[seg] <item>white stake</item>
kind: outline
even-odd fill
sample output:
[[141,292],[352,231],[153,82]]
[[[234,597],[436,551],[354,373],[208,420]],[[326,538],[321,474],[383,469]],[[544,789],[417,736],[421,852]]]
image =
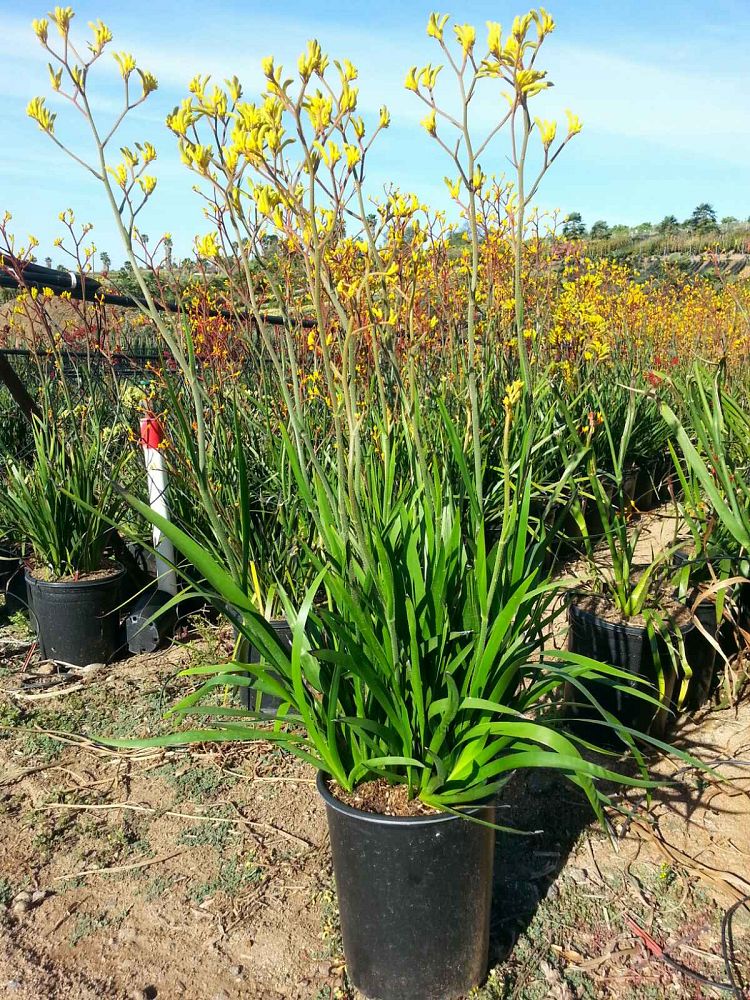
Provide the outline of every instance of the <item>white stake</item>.
[[[148,481],[149,501],[152,510],[168,520],[169,514],[167,499],[168,476],[162,452],[159,447],[164,438],[164,431],[158,419],[153,414],[149,414],[140,421],[141,438]],[[171,595],[177,594],[177,582],[175,570],[171,567],[174,560],[174,549],[170,540],[164,536],[158,527],[153,527],[153,544],[157,553],[156,558],[157,588]]]

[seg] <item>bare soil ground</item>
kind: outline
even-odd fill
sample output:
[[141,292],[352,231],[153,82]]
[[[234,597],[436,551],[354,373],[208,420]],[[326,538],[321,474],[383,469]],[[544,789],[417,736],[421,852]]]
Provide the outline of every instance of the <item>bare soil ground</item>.
[[[339,932],[324,813],[311,770],[269,744],[128,751],[101,748],[90,737],[147,735],[166,730],[162,711],[187,689],[177,670],[227,654],[230,636],[218,627],[200,626],[200,635],[184,636],[163,652],[127,660],[50,688],[16,622],[0,630],[0,996],[22,1000],[240,1000],[327,1000],[356,997],[347,983]],[[490,976],[475,1000],[572,1000],[577,997],[652,1000],[730,996],[721,942],[722,914],[750,890],[750,703],[731,708],[712,707],[678,723],[672,739],[713,767],[706,774],[666,756],[651,762],[654,773],[673,780],[647,798],[641,791],[615,792],[611,839],[595,821],[580,792],[548,772],[519,776],[508,788],[498,820],[535,835],[498,837]],[[736,967],[750,977],[750,915],[740,907],[733,921]],[[40,688],[19,690],[22,679],[37,673]],[[689,973],[724,986],[721,991]]]

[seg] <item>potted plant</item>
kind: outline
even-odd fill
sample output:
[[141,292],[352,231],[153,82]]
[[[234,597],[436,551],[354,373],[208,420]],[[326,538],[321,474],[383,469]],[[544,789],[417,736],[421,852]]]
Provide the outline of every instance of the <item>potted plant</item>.
[[[633,389],[623,428],[617,438],[603,407],[598,408],[598,422],[587,431],[589,442],[595,433],[603,436],[608,452],[607,473],[600,470],[593,448],[586,461],[585,489],[595,504],[603,542],[599,548],[578,508],[577,520],[586,549],[588,580],[572,592],[569,604],[569,649],[620,668],[633,676],[630,686],[608,681],[591,686],[593,695],[628,728],[663,735],[669,721],[671,704],[682,705],[700,648],[685,643],[694,628],[691,612],[673,593],[669,583],[670,562],[677,546],[639,557],[638,545],[643,529],[629,491],[627,458],[638,410]],[[576,720],[584,722],[591,707],[571,703]],[[645,698],[641,685],[646,681],[657,698]]]
[[681,537],[674,539],[680,546],[674,555],[673,582],[676,596],[691,608],[696,626],[690,637],[690,644],[698,647],[698,668],[694,671],[688,691],[686,705],[692,709],[698,708],[707,700],[714,685],[715,665],[728,662],[740,649],[738,623],[740,608],[737,598],[742,596],[742,577],[735,576],[741,561],[741,550],[729,531],[717,518],[693,470],[683,468],[683,463],[673,451],[673,460],[681,496],[678,506]]
[[[719,626],[719,649],[727,656],[750,644],[750,487],[747,482],[750,471],[750,419],[733,395],[723,386],[720,372],[713,379],[698,368],[684,386],[678,387],[678,398],[684,410],[684,419],[680,419],[671,407],[662,403],[662,414],[674,433],[690,472],[697,482],[700,492],[693,486],[694,510],[711,512],[712,531],[700,534],[694,547],[713,568],[712,577],[720,576],[718,583],[712,583],[710,596],[717,594],[715,620]],[[731,609],[732,625],[730,637],[719,612],[728,605]],[[683,475],[683,487],[689,487],[688,477]]]
[[[277,743],[319,770],[318,785],[328,810],[348,975],[370,997],[454,1000],[479,983],[486,972],[494,831],[493,798],[519,768],[551,767],[562,771],[585,792],[600,819],[606,798],[597,781],[631,782],[583,758],[577,739],[564,735],[553,698],[567,680],[582,691],[589,679],[626,678],[623,672],[570,652],[543,649],[560,584],[545,575],[546,532],[531,523],[534,379],[524,316],[524,249],[530,205],[548,168],[583,126],[570,112],[564,137],[555,124],[532,119],[528,102],[549,85],[536,55],[555,23],[544,10],[518,17],[505,41],[499,24],[490,24],[484,55],[469,24],[455,26],[456,59],[443,38],[447,18],[432,14],[428,28],[455,74],[464,106],[458,117],[437,107],[434,94],[439,69],[412,67],[405,85],[427,105],[423,125],[453,159],[451,191],[469,225],[464,287],[453,377],[436,387],[418,376],[424,357],[414,328],[418,287],[404,295],[394,250],[404,246],[410,261],[420,245],[404,239],[407,227],[425,234],[418,201],[390,191],[378,214],[391,232],[380,238],[368,215],[362,183],[372,141],[391,121],[386,107],[373,124],[358,115],[357,70],[347,61],[333,62],[311,40],[291,81],[272,58],[264,60],[265,90],[257,107],[246,103],[237,79],[217,99],[199,80],[169,123],[191,168],[211,179],[214,231],[199,240],[200,251],[232,289],[231,313],[244,322],[274,377],[273,432],[283,439],[304,509],[315,525],[314,577],[300,603],[282,598],[292,633],[291,650],[258,610],[243,580],[207,547],[133,498],[133,507],[165,533],[223,603],[242,612],[242,632],[259,651],[260,662],[197,666],[189,673],[204,682],[174,708],[174,718],[194,714],[210,723],[137,743],[165,746],[195,742],[264,739]],[[493,328],[480,291],[482,238],[478,220],[487,181],[480,159],[502,127],[511,132],[517,191],[512,200],[516,367],[504,374],[500,532],[488,548],[480,412],[482,354]],[[112,191],[112,171],[101,173],[150,316],[190,387],[201,508],[219,525],[209,476],[208,393],[195,369],[189,334],[186,348],[155,307],[121,214],[136,214],[127,180],[123,200]],[[469,104],[487,78],[514,95],[499,122],[475,143],[469,134]],[[282,701],[272,728],[257,726],[254,714],[214,696],[248,681]],[[289,250],[290,270],[280,278],[263,248],[271,235]],[[336,264],[350,220],[362,228],[362,246],[349,245],[353,270]],[[523,180],[531,133],[540,137],[541,170]],[[509,438],[513,420],[526,421],[512,475]],[[87,102],[84,108],[100,163],[108,157]],[[87,77],[69,64],[66,50],[60,59],[78,92],[85,92]],[[277,328],[259,306],[270,298],[283,324]],[[31,111],[49,131],[50,114],[38,100]],[[509,220],[503,205],[491,225],[504,234]],[[602,720],[633,743],[625,729],[602,708]],[[67,46],[70,17],[55,15]],[[157,81],[143,71],[144,101]],[[214,153],[217,133],[232,143]]]
[[[532,487],[528,451],[519,463],[519,490],[506,489],[500,537],[489,551],[485,545],[485,523],[454,427],[446,425],[464,475],[464,499],[454,496],[409,444],[412,434],[406,420],[386,459],[368,453],[370,497],[360,497],[357,532],[346,531],[330,508],[320,520],[324,555],[316,556],[317,572],[299,608],[286,605],[292,636],[291,650],[212,553],[135,499],[130,500],[140,513],[161,528],[222,599],[243,611],[243,631],[260,652],[260,662],[198,666],[184,672],[203,683],[170,711],[174,718],[194,714],[211,724],[135,743],[164,746],[209,741],[268,739],[318,768],[318,788],[327,808],[349,978],[371,997],[460,997],[481,981],[486,970],[495,822],[491,803],[517,769],[531,767],[560,768],[582,787],[599,817],[606,798],[597,780],[630,781],[584,759],[575,740],[564,735],[550,695],[571,679],[582,690],[590,679],[625,679],[623,672],[565,651],[542,651],[561,583],[545,577],[546,535],[529,529]],[[253,714],[215,698],[227,687],[242,686],[249,674],[258,688],[282,701],[273,729],[256,727]],[[602,711],[605,725],[619,726]]]
[[57,424],[35,421],[33,432],[34,449],[28,467],[11,460],[7,462],[0,501],[6,521],[13,526],[14,535],[28,547],[29,555],[25,576],[30,610],[42,657],[80,666],[110,660],[120,645],[118,608],[124,569],[109,557],[110,521],[121,514],[125,504],[115,487],[126,459],[126,450],[113,444],[115,437],[97,426],[92,434],[84,434],[71,418]]
[[[251,563],[252,596],[256,610],[262,615],[276,634],[279,641],[291,651],[292,641],[292,630],[277,594],[275,583],[269,586],[264,599],[255,563]],[[239,689],[239,701],[244,708],[255,711],[259,716],[275,716],[283,702],[280,697],[264,692],[250,684]],[[234,661],[240,663],[259,664],[263,658],[261,652],[253,643],[251,638],[245,634],[244,623],[244,614],[237,608],[237,619],[233,626],[235,634]]]

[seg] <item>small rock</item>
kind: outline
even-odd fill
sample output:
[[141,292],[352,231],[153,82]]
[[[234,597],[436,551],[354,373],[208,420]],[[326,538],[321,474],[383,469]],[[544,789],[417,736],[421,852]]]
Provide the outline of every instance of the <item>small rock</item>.
[[570,867],[565,870],[564,874],[567,878],[577,884],[582,884],[589,881],[589,872],[584,868]]
[[243,965],[235,965],[230,967],[229,971],[230,975],[236,978],[241,978],[243,973]]
[[32,891],[26,890],[22,890],[16,894],[10,908],[12,913],[19,916],[27,912],[38,905],[51,894],[48,890],[36,890]]

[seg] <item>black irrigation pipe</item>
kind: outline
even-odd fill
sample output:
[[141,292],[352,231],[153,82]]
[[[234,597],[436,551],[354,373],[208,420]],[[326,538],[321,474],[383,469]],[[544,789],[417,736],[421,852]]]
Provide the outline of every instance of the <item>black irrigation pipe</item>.
[[[80,301],[96,302],[129,308],[148,309],[147,303],[138,297],[101,291],[101,282],[80,272],[76,273],[51,269],[32,262],[24,262],[7,253],[0,253],[0,262],[6,269],[5,274],[0,270],[0,288],[17,289],[21,288],[42,290],[47,287],[56,295],[69,294],[71,298]],[[250,319],[255,323],[255,316],[249,313],[222,309],[208,311],[208,315],[231,319]],[[259,318],[270,326],[283,326],[288,325],[284,317],[263,312]],[[164,302],[154,303],[159,311],[181,313],[184,307],[178,302]],[[317,327],[317,321],[309,317],[304,317],[296,324],[306,329]]]
[[160,363],[171,356],[167,350],[161,353],[155,351],[143,352],[136,351],[130,352],[124,352],[120,351],[112,353],[98,348],[87,350],[81,350],[62,348],[58,351],[21,348],[0,348],[0,358],[14,358],[29,361],[40,359],[59,359],[73,363],[82,359],[103,366],[115,367],[129,365],[134,367],[146,365],[150,363]]
[[735,913],[741,907],[747,908],[750,901],[750,895],[746,895],[731,906],[723,915],[721,932],[722,944],[722,951],[729,985],[736,1000],[743,1000],[747,995],[745,985],[739,976],[739,972],[735,975],[737,967],[733,937],[732,922]]
[[[7,252],[0,252],[0,289],[50,289],[56,297],[66,293],[74,300],[96,302],[129,308],[149,309],[146,302],[134,296],[113,294],[102,290],[101,282],[80,272],[76,273],[64,270],[54,270],[29,261],[22,261]],[[28,392],[9,362],[8,357],[27,353],[17,349],[8,349],[0,352],[0,379],[6,386],[27,420],[40,416],[39,408]],[[236,320],[249,319],[255,324],[255,316],[246,312],[223,310],[208,310],[208,315]],[[181,314],[183,307],[180,303],[167,301],[154,304],[159,311]],[[272,326],[288,326],[284,318],[276,315],[264,313],[260,315],[261,321]],[[308,317],[304,317],[296,324],[304,329],[317,327],[317,321]],[[74,353],[69,351],[64,353],[68,356],[92,357],[89,352]],[[112,357],[132,362],[138,356],[116,355]],[[156,354],[144,360],[155,361],[162,360],[162,355]],[[37,352],[40,357],[52,352]]]

